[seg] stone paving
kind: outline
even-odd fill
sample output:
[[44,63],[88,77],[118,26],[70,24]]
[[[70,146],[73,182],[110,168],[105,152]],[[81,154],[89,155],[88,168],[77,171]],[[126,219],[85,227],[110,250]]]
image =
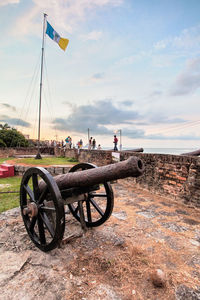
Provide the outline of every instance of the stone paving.
[[[190,207],[167,198],[156,195],[132,186],[125,181],[121,180],[114,184],[115,204],[113,213],[109,220],[101,226],[83,233],[77,221],[68,214],[65,236],[70,235],[70,231],[74,233],[74,240],[60,248],[47,253],[43,253],[35,247],[29,239],[24,228],[18,209],[13,210],[0,214],[0,284],[1,290],[0,299],[5,300],[14,299],[19,300],[44,299],[52,299],[113,300],[146,299],[159,300],[163,299],[188,300],[195,300],[200,299],[200,209]],[[128,258],[135,260],[138,264],[134,265],[133,272],[123,276],[118,282],[117,274],[109,272],[109,266],[105,265],[105,261],[112,265],[112,261],[119,257],[122,264],[126,263],[121,259],[127,255],[127,249],[131,244],[140,254],[140,258],[136,255]],[[152,267],[161,269],[165,272],[167,279],[167,285],[164,290],[155,288],[149,280],[149,272]],[[104,262],[104,269],[98,269],[98,263],[90,270],[90,261],[97,262],[95,254],[100,253],[98,259]],[[73,271],[76,266],[77,272]],[[129,278],[132,273],[133,278]]]

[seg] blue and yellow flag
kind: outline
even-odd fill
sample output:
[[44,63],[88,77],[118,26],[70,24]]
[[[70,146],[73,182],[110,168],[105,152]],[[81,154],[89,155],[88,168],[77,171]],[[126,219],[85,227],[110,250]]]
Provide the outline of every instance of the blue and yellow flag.
[[60,48],[64,50],[65,51],[67,46],[69,42],[69,40],[64,38],[61,38],[60,36],[53,28],[49,23],[47,20],[47,23],[46,34],[60,46]]

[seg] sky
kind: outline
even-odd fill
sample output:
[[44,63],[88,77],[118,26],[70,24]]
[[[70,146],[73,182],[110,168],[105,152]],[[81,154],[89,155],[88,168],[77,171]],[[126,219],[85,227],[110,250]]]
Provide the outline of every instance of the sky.
[[0,124],[6,123],[33,138],[37,139],[38,131],[40,77],[43,22],[43,13],[47,14],[47,20],[60,36],[69,39],[69,44],[65,52],[59,48],[58,44],[45,35],[44,45],[44,60],[41,109],[41,139],[61,140],[70,135],[75,144],[81,137],[87,145],[88,132],[103,147],[113,147],[113,136],[116,132],[119,139],[121,131],[121,142],[124,150],[128,147],[168,148],[179,147],[200,149],[200,141],[200,0],[39,0],[0,0],[0,33],[1,37],[0,52]]

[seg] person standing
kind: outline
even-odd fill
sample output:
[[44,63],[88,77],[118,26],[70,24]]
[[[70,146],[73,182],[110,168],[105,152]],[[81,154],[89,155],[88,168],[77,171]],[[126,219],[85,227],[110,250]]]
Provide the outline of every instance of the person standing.
[[92,144],[92,149],[94,150],[96,147],[96,143],[95,139],[93,139]]
[[80,148],[82,148],[83,144],[83,142],[81,138],[79,144],[80,142]]
[[92,137],[90,137],[88,146],[88,150],[91,150],[92,146]]
[[71,150],[72,146],[72,139],[69,135],[68,139],[69,137],[69,147]]
[[114,151],[118,151],[117,145],[118,141],[117,137],[116,136],[115,134],[114,137],[114,142],[113,140],[114,146]]

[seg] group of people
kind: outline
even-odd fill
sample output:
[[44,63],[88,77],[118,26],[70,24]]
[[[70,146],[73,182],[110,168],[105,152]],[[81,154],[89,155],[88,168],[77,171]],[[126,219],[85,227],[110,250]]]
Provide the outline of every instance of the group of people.
[[66,144],[65,143],[66,148],[71,149],[72,147],[72,139],[69,135],[65,140]]
[[[90,137],[88,145],[88,150],[93,150],[95,149],[100,150],[102,149],[100,144],[99,143],[97,147],[95,138],[91,137]],[[61,144],[62,146],[63,147],[67,147],[65,148],[71,149],[72,147],[72,139],[69,135],[65,140],[65,144],[63,140]],[[116,135],[114,135],[114,141],[113,139],[114,147],[113,151],[118,151],[118,146],[117,148],[118,143],[118,139]],[[83,142],[81,138],[76,144],[78,149],[81,149],[83,146]],[[55,142],[55,141],[51,141],[51,145],[56,143]]]
[[77,142],[77,148],[80,149],[82,148],[83,144],[83,142],[81,138],[80,141]]
[[[96,140],[92,137],[90,137],[88,145],[88,150],[92,150],[96,149]],[[99,144],[97,148],[97,150],[101,150],[101,145]]]

